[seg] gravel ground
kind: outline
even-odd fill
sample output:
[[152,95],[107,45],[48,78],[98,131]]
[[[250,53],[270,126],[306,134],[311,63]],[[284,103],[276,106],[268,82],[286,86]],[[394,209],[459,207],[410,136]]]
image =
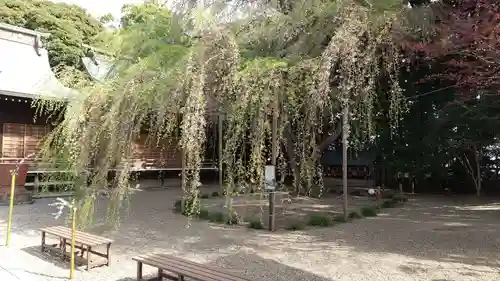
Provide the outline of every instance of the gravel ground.
[[[194,220],[188,227],[186,218],[171,212],[172,203],[181,193],[176,188],[171,190],[141,191],[132,196],[129,211],[118,230],[106,231],[99,227],[100,219],[92,232],[115,239],[112,249],[112,266],[92,269],[89,273],[82,269],[76,272],[76,281],[120,281],[135,280],[136,266],[131,260],[134,255],[151,252],[171,253],[183,258],[224,267],[257,281],[323,281],[328,280],[365,281],[428,281],[500,280],[500,203],[457,198],[433,197],[418,197],[410,200],[403,208],[387,209],[378,217],[363,219],[329,228],[304,230],[299,232],[279,231],[273,234],[236,227],[223,226]],[[16,206],[14,214],[12,248],[0,247],[0,274],[3,268],[17,276],[19,280],[64,280],[68,275],[68,264],[60,262],[60,258],[40,253],[40,235],[37,229],[43,226],[63,224],[62,218],[57,222],[51,214],[55,208],[48,206],[54,199],[38,199],[35,204]],[[8,208],[0,206],[0,240],[4,240]],[[98,205],[97,218],[103,215],[105,199],[101,199]],[[145,273],[153,273],[154,269],[145,267]]]

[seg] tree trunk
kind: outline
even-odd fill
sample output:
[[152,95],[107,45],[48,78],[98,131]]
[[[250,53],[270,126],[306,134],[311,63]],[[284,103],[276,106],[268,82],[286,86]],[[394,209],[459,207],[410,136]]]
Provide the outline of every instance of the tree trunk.
[[[285,128],[286,149],[289,161],[290,167],[293,173],[295,182],[295,187],[297,195],[299,195],[301,182],[299,166],[297,164],[296,153],[295,155],[294,147],[297,140],[295,136],[292,131],[290,123]],[[316,148],[316,154],[315,152],[316,161],[320,159],[324,150],[328,148],[329,145],[338,139],[342,131],[342,127],[339,123],[334,129],[329,136],[325,138],[320,142]]]
[[481,172],[481,165],[480,161],[482,157],[481,153],[482,151],[480,148],[479,151],[475,145],[474,148],[475,159],[476,171],[476,180],[475,178],[476,194],[479,198],[481,194],[482,181]]

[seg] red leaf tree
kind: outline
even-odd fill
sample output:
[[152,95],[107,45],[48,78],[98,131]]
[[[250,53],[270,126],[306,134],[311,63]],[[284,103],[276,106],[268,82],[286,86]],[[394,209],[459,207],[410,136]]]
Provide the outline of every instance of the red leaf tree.
[[480,94],[500,94],[500,0],[461,0],[451,4],[436,4],[433,8],[448,11],[443,18],[437,20],[435,34],[429,42],[412,44],[412,51],[416,54],[420,62],[424,61],[430,64],[434,69],[433,74],[427,78],[448,80],[458,89],[459,94],[464,98],[473,98]]

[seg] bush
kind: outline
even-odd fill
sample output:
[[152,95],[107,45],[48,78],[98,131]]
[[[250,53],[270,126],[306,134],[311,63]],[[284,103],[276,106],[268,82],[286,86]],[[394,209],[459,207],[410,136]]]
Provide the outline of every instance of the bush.
[[239,224],[239,215],[238,217],[237,213],[234,212],[229,214],[228,215],[226,219],[226,224],[232,225],[236,225]]
[[174,211],[180,213],[182,210],[182,200],[178,199],[180,200],[176,200],[174,203]]
[[374,207],[363,207],[361,210],[361,214],[365,217],[373,217],[377,216],[377,209]]
[[388,199],[390,200],[385,200],[382,204],[382,208],[392,208],[396,207],[397,202],[392,199]]
[[209,219],[212,223],[213,222],[223,223],[225,219],[224,214],[221,212],[214,212],[209,215]]
[[397,194],[398,195],[394,195],[392,198],[392,200],[394,200],[396,202],[407,202],[408,200],[408,198],[404,196]]
[[198,216],[199,216],[200,219],[209,220],[210,218],[210,214],[208,210],[206,209],[201,209]]
[[255,229],[264,229],[264,226],[261,220],[259,219],[253,219],[249,222],[248,227],[248,228]]
[[[359,219],[364,217],[359,213],[355,211],[352,212],[348,214],[350,215],[348,215],[349,219]],[[344,219],[343,216],[342,219]]]
[[299,221],[294,221],[290,223],[289,224],[285,229],[288,230],[292,231],[303,230],[305,227],[304,223],[303,223]]
[[209,198],[211,196],[208,194],[201,194],[200,198],[205,199]]
[[309,221],[308,224],[312,226],[316,226],[327,227],[333,225],[333,223],[330,217],[325,215],[315,214],[314,214],[309,217]]
[[344,215],[337,215],[333,217],[333,221],[336,222],[347,222],[345,218],[344,219]]
[[211,196],[214,197],[219,197],[219,193],[217,191],[213,191],[215,192],[212,192]]

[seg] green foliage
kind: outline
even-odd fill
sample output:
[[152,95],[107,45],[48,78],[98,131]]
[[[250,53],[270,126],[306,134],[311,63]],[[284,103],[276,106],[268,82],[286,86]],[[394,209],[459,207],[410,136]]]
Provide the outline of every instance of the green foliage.
[[285,228],[287,230],[293,231],[302,230],[305,228],[305,224],[303,222],[299,221],[293,221],[289,223]]
[[256,219],[254,218],[253,220],[252,218],[248,224],[248,228],[255,229],[264,229],[264,226],[261,220],[260,219]]
[[396,206],[398,202],[395,201],[391,199],[387,199],[389,200],[384,200],[382,204],[382,208],[392,208],[396,207]]
[[53,70],[59,75],[58,71],[69,68],[75,69],[81,73],[82,77],[84,76],[84,67],[80,59],[85,55],[86,49],[82,46],[85,44],[91,45],[97,43],[97,36],[103,29],[102,25],[98,20],[93,18],[83,9],[76,5],[71,5],[63,3],[55,3],[50,1],[28,0],[4,0],[0,6],[0,22],[6,23],[42,32],[50,33],[50,37],[46,38],[44,43],[48,50],[50,64]]
[[225,215],[221,212],[212,212],[214,213],[210,213],[210,218],[208,219],[212,222],[223,223],[225,222]]
[[367,217],[373,217],[377,216],[377,208],[375,207],[363,207],[361,210],[361,212],[362,216]]
[[308,225],[313,226],[327,227],[333,225],[333,221],[332,220],[328,215],[318,214],[312,214],[309,218]]
[[353,211],[349,213],[348,216],[349,219],[357,219],[364,218],[362,217],[364,216],[359,213],[355,211]]
[[180,199],[175,201],[174,202],[174,211],[176,212],[180,212],[178,213],[182,212],[182,200]]
[[[393,41],[393,28],[399,18],[394,14],[375,17],[372,10],[349,0],[346,4],[322,5],[310,9],[312,13],[295,18],[280,15],[254,19],[264,29],[244,20],[234,24],[200,25],[193,16],[184,18],[154,5],[126,6],[122,21],[124,28],[118,31],[104,44],[119,60],[116,64],[116,76],[100,84],[82,83],[82,99],[69,104],[64,121],[55,129],[44,146],[45,157],[51,157],[65,151],[69,156],[67,168],[75,174],[86,194],[94,194],[97,186],[111,186],[116,200],[127,197],[129,191],[128,178],[134,142],[147,128],[148,139],[154,144],[163,144],[174,136],[179,137],[179,145],[186,161],[183,177],[185,215],[196,216],[200,209],[199,202],[200,171],[203,162],[207,124],[215,121],[214,111],[224,114],[224,149],[222,161],[225,166],[225,193],[229,197],[234,196],[234,185],[243,182],[263,183],[263,171],[269,156],[273,109],[277,104],[279,119],[277,135],[279,149],[278,168],[282,170],[292,167],[298,193],[308,194],[313,186],[322,186],[322,171],[319,161],[321,153],[334,139],[325,145],[320,142],[329,139],[337,127],[341,105],[350,105],[354,125],[360,128],[354,137],[366,140],[372,135],[374,110],[377,100],[378,80],[388,81],[383,88],[385,93],[392,123],[396,123],[403,105],[397,70],[401,61],[399,50]],[[274,50],[261,51],[246,38],[251,34],[254,41],[273,46]],[[317,225],[331,225],[331,218],[312,217],[310,223]],[[294,31],[274,37],[269,35],[265,30]],[[323,29],[312,23],[319,17],[323,23],[329,22],[328,28]],[[323,42],[313,51],[304,48],[317,40]],[[120,167],[112,179],[108,178],[109,170]],[[241,24],[245,27],[238,33],[233,29]],[[287,51],[278,55],[276,51],[285,46]],[[97,173],[87,173],[88,167],[93,167]],[[283,30],[278,26],[284,22],[288,24]],[[313,34],[308,33],[313,27],[317,29]],[[302,38],[312,39],[301,43]],[[185,33],[196,35],[188,38]]]
[[199,213],[198,216],[201,219],[205,220],[209,220],[210,218],[210,214],[208,210],[202,208]]
[[333,217],[333,221],[335,222],[342,223],[347,222],[347,221],[344,217],[343,215],[336,215]]
[[408,198],[403,195],[397,194],[393,196],[392,199],[395,202],[407,202],[408,200]]
[[235,225],[239,224],[240,220],[240,219],[239,215],[235,212],[231,211],[227,216],[225,222],[230,225]]

